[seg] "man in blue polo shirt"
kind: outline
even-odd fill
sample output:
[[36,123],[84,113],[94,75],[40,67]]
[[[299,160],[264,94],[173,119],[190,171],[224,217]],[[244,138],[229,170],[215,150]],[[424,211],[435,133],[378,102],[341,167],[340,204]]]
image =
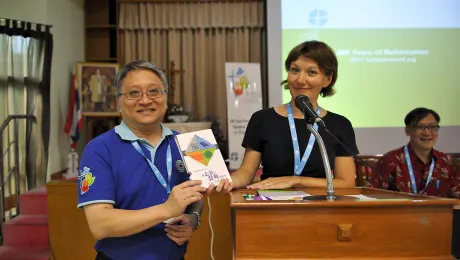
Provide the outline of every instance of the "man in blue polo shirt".
[[176,133],[161,124],[167,108],[167,82],[164,73],[152,63],[141,61],[135,61],[126,65],[117,76],[117,84],[118,104],[123,120],[120,125],[90,141],[85,147],[80,163],[78,199],[78,207],[84,209],[89,227],[97,241],[95,248],[98,253],[96,259],[169,260],[183,259],[186,251],[186,245],[193,232],[199,226],[202,207],[202,194],[205,190],[199,181],[190,181],[187,174],[174,138]]

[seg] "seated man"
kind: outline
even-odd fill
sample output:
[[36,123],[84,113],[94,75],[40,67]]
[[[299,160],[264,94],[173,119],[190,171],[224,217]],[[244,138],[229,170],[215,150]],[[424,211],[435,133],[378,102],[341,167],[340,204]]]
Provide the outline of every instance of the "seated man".
[[[370,175],[368,179],[368,185],[375,188],[392,189],[394,190],[396,185],[398,191],[434,196],[460,198],[460,168],[455,163],[451,157],[433,148],[436,143],[438,136],[440,117],[435,111],[425,108],[416,108],[407,114],[404,120],[406,126],[405,129],[406,135],[410,137],[409,143],[400,148],[387,153],[375,164],[375,169],[381,173],[386,179],[382,180],[378,175],[374,174]],[[389,179],[393,183],[388,183]]]

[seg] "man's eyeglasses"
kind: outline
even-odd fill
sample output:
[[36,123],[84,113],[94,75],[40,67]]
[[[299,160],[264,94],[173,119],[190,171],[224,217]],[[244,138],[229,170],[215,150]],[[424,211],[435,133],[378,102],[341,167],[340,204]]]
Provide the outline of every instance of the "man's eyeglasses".
[[151,89],[145,92],[137,91],[139,90],[134,90],[124,93],[120,93],[119,96],[125,95],[129,100],[140,100],[143,96],[145,93],[150,99],[154,99],[162,97],[163,95],[167,93],[167,90],[160,89],[154,88],[156,89]]
[[439,130],[440,126],[438,125],[418,125],[414,126],[414,129],[421,132],[425,130],[426,129],[427,129],[432,132],[437,132]]

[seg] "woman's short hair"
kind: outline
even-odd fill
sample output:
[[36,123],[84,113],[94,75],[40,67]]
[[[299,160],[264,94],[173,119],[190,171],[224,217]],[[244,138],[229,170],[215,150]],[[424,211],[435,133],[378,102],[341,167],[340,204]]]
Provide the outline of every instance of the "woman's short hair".
[[[318,64],[319,68],[323,71],[325,75],[332,78],[330,83],[327,88],[323,88],[320,93],[321,96],[324,97],[332,96],[335,92],[334,88],[333,88],[338,76],[338,61],[334,52],[326,43],[318,41],[312,40],[314,41],[307,41],[300,44],[293,48],[288,55],[285,61],[285,69],[289,72],[292,62],[296,61],[300,56],[314,60]],[[290,88],[289,87],[285,79],[281,84],[286,89]]]

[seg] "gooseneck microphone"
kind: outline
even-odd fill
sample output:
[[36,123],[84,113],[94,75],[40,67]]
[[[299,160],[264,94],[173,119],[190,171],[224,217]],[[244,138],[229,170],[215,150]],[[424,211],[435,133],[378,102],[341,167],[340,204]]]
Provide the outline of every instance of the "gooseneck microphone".
[[304,115],[306,120],[310,123],[313,124],[317,123],[319,125],[325,128],[325,124],[318,114],[315,111],[308,97],[304,95],[300,95],[295,98],[295,103],[296,107],[300,109]]
[[388,184],[392,186],[399,192],[399,189],[393,180],[384,176],[372,166],[368,163],[362,159],[337,138],[334,134],[332,134],[326,126],[324,122],[320,117],[315,111],[308,97],[304,95],[300,95],[295,98],[295,103],[296,107],[300,109],[304,115],[306,120],[308,124],[312,124],[316,123],[324,128],[325,131],[336,141],[351,155],[358,161],[362,163],[369,168],[375,173],[384,181],[388,182]]

